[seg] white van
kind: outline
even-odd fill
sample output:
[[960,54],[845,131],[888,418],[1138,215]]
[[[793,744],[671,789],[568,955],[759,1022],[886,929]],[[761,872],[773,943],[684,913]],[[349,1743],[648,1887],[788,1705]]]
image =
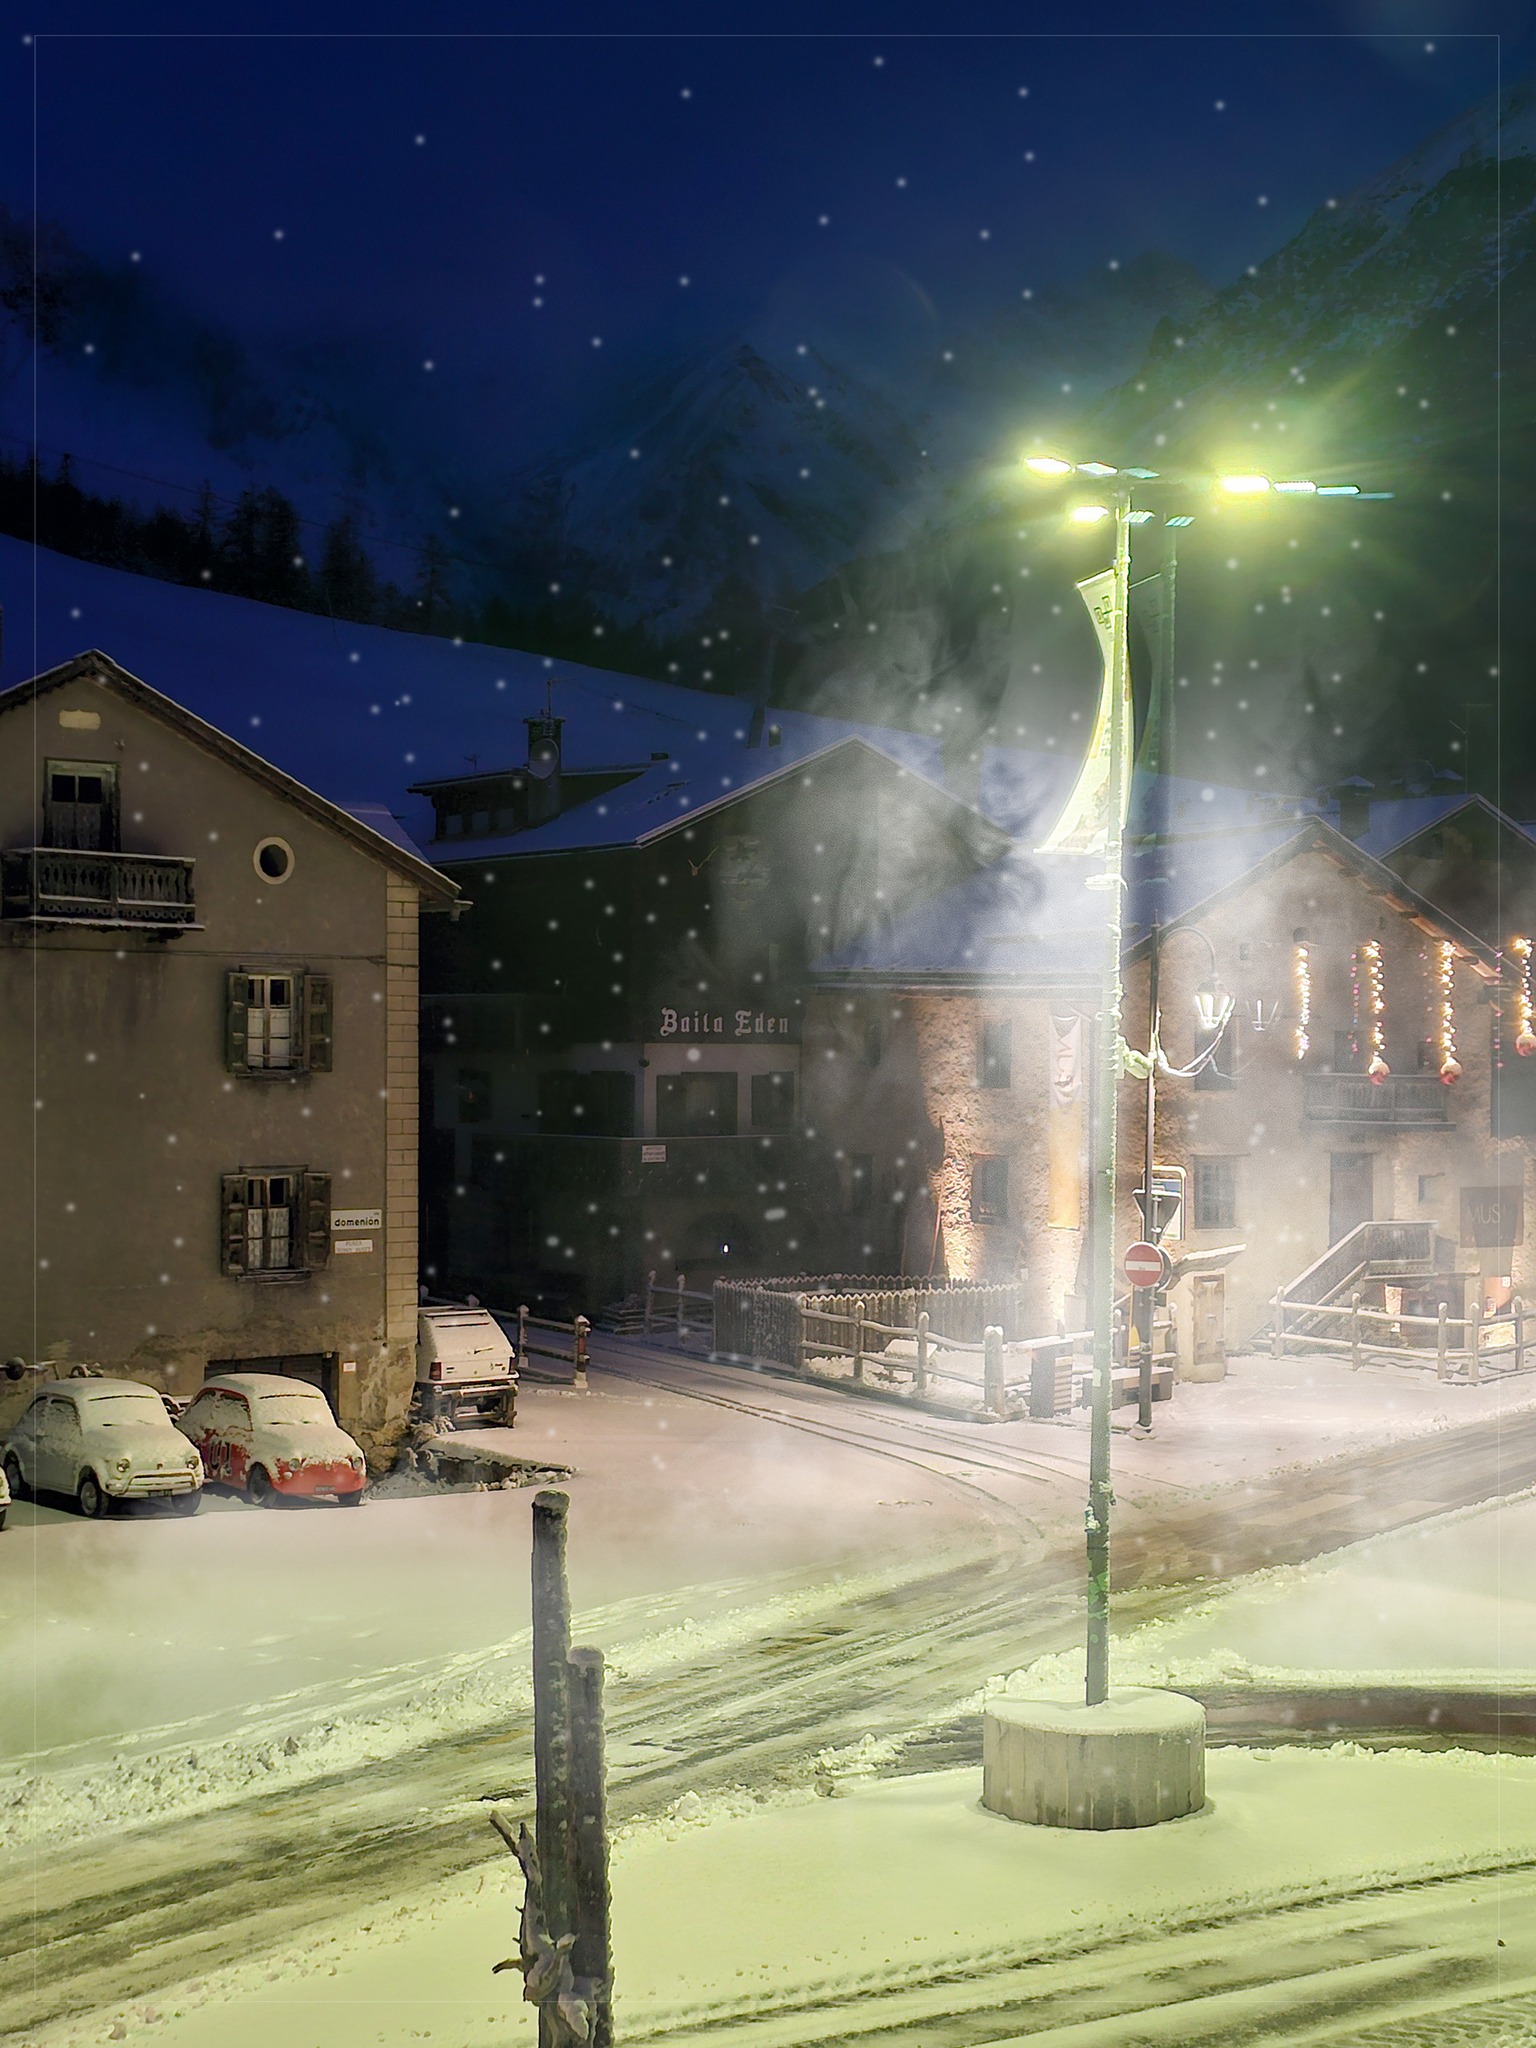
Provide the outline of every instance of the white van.
[[514,1424],[517,1378],[513,1343],[489,1311],[478,1307],[444,1306],[418,1310],[417,1364],[413,1408],[417,1418],[450,1427],[463,1415],[472,1414],[508,1427]]

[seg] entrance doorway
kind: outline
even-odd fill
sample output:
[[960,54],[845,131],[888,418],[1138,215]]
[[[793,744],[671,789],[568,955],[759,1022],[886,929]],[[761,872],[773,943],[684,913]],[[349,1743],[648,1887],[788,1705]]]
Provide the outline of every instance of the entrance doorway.
[[1193,1343],[1192,1348],[1196,1379],[1220,1377],[1226,1362],[1225,1333],[1225,1273],[1195,1274],[1192,1284]]
[[1336,1153],[1331,1155],[1329,1243],[1334,1245],[1374,1214],[1374,1154]]

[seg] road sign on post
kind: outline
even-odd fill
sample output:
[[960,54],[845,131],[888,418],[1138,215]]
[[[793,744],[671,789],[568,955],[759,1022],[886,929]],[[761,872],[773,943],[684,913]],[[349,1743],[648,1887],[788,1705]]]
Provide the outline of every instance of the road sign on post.
[[1142,1241],[1131,1245],[1125,1253],[1122,1269],[1125,1277],[1132,1287],[1146,1289],[1156,1288],[1164,1284],[1170,1270],[1169,1260],[1158,1246],[1149,1242]]

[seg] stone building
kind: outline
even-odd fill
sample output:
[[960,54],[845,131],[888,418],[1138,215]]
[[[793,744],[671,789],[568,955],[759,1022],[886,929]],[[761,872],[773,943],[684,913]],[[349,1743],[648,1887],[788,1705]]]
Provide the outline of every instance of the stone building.
[[[189,1395],[213,1365],[291,1372],[322,1386],[348,1428],[378,1450],[402,1421],[412,1380],[417,1268],[418,923],[422,910],[448,910],[458,890],[411,850],[313,792],[94,651],[0,694],[0,1128],[9,1165],[0,1197],[0,1357],[91,1363]],[[24,1377],[1,1397],[12,1408],[26,1397]]]
[[[1249,867],[1189,902],[1197,881],[1158,934],[1164,1051],[1171,1066],[1200,1072],[1158,1080],[1156,1159],[1184,1175],[1183,1248],[1243,1244],[1224,1275],[1226,1329],[1241,1344],[1267,1323],[1273,1295],[1365,1220],[1432,1222],[1440,1242],[1441,1272],[1405,1287],[1408,1311],[1433,1313],[1442,1298],[1456,1316],[1475,1298],[1493,1309],[1536,1279],[1523,1230],[1536,1120],[1536,1065],[1515,1051],[1522,982],[1517,955],[1481,936],[1320,819],[1310,819]],[[1146,1045],[1149,935],[1143,930],[1127,954],[1126,1038]],[[1121,1087],[1120,1117],[1135,1159],[1144,1123],[1144,1088],[1130,1080]],[[1142,1176],[1126,1161],[1117,1234],[1123,1242],[1140,1227],[1131,1192]],[[1218,1041],[1199,1026],[1202,994],[1232,1008]],[[1499,1196],[1502,1189],[1502,1231],[1473,1220]]]

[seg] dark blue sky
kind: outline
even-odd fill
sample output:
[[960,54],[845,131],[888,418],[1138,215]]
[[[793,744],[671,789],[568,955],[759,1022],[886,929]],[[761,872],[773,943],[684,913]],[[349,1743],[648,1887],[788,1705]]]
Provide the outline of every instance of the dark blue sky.
[[[942,332],[1106,262],[1165,247],[1222,283],[1284,241],[1321,202],[1373,174],[1460,110],[1535,62],[1525,7],[1374,5],[1271,7],[1254,35],[1230,36],[1231,6],[1188,5],[1168,18],[1188,34],[1114,33],[1142,10],[1097,10],[1094,36],[985,33],[1022,9],[837,9],[838,34],[797,32],[829,18],[824,7],[646,9],[645,20],[677,33],[614,35],[636,10],[461,7],[455,25],[514,24],[525,34],[395,35],[422,17],[398,7],[265,6],[262,35],[181,33],[207,23],[207,6],[136,10],[156,32],[122,36],[123,9],[56,2],[38,9],[32,46],[18,34],[0,77],[0,193],[18,206],[36,201],[102,259],[140,258],[182,301],[241,330],[362,332],[424,380],[510,372],[551,424],[649,354],[835,296],[839,279]],[[1030,22],[1070,30],[1083,15],[1063,5],[1030,11]]]

